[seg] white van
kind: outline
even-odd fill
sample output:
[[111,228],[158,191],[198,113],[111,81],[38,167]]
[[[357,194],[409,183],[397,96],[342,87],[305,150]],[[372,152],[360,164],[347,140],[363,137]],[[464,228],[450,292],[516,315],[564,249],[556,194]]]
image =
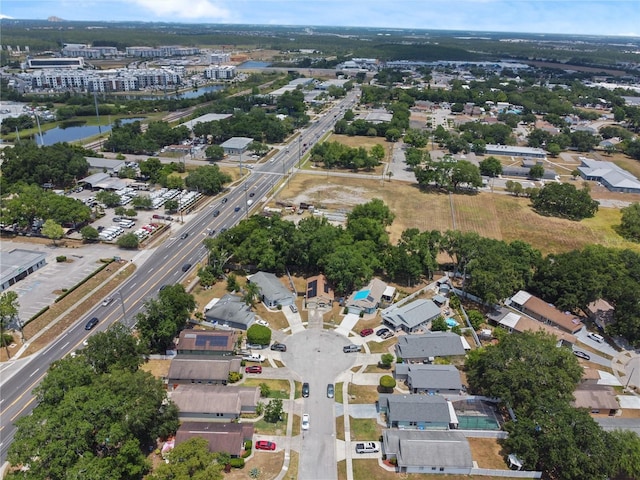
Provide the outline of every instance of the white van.
[[255,362],[261,363],[265,361],[265,357],[259,354],[251,354],[249,355],[243,356],[242,358],[244,361]]
[[119,226],[125,228],[132,228],[135,224],[136,223],[130,220],[121,220],[123,221],[119,222]]
[[591,332],[589,332],[587,336],[591,339],[596,341],[600,343],[604,343],[604,339],[601,335]]

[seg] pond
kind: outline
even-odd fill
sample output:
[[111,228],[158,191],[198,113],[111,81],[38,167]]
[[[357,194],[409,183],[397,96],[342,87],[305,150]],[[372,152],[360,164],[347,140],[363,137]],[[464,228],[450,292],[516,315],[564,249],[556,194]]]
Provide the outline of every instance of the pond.
[[[104,125],[86,125],[81,122],[69,122],[42,133],[42,140],[37,133],[34,139],[38,145],[42,145],[49,146],[61,142],[72,142],[110,131],[112,127],[110,124]],[[144,118],[129,118],[120,120],[123,124],[135,122]]]

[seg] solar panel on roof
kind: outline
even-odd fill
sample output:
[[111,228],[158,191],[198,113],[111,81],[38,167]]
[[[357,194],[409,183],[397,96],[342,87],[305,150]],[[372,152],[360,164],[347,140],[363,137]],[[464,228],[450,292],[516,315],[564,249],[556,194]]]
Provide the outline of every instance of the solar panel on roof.
[[317,296],[317,280],[312,280],[314,281],[309,282],[308,287],[307,297],[309,298],[313,298]]
[[215,336],[201,335],[197,335],[195,345],[201,347],[211,346],[214,347],[222,347],[227,345],[227,337],[223,336]]

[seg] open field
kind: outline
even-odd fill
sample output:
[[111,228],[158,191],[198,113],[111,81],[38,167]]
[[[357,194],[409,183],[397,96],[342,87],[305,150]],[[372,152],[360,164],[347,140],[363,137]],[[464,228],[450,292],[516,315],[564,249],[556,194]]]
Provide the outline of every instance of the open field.
[[[617,209],[601,208],[594,218],[578,222],[539,215],[531,209],[529,199],[494,193],[482,192],[475,195],[454,194],[450,197],[445,193],[421,192],[416,185],[393,181],[382,184],[379,180],[365,180],[360,178],[336,177],[329,178],[300,174],[293,178],[288,186],[279,193],[277,199],[294,203],[307,202],[331,211],[346,210],[375,198],[381,198],[397,216],[389,230],[391,241],[395,243],[406,228],[417,228],[423,231],[435,229],[443,232],[454,228],[453,217],[457,229],[463,231],[475,231],[483,236],[507,241],[522,240],[540,250],[545,254],[563,252],[583,247],[589,244],[601,244],[609,247],[626,248],[640,250],[640,246],[626,241],[617,234],[613,227],[619,223],[620,213]],[[626,201],[634,201],[636,196],[626,196]],[[451,204],[455,213],[452,217]]]

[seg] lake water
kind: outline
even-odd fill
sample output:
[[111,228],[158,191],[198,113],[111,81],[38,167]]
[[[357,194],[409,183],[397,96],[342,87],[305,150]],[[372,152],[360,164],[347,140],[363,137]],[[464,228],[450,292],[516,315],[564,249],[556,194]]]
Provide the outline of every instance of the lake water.
[[272,63],[261,61],[255,61],[251,60],[238,65],[238,68],[247,69],[254,69],[265,68],[269,67]]
[[[112,127],[110,124],[98,126],[94,125],[75,125],[64,128],[60,126],[42,133],[42,142],[40,136],[36,134],[35,140],[38,145],[42,145],[49,146],[61,142],[72,142],[110,131]],[[143,120],[143,118],[130,118],[121,120],[122,124],[131,123],[139,120]]]

